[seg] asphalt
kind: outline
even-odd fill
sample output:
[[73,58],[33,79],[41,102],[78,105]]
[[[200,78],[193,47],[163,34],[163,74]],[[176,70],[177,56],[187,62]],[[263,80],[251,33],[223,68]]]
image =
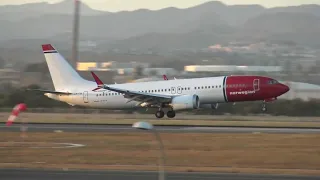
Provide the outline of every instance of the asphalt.
[[[171,132],[182,133],[182,132],[186,133],[190,132],[193,133],[197,132],[198,133],[281,133],[279,134],[288,133],[292,134],[320,133],[320,129],[302,128],[267,128],[245,127],[199,127],[177,126],[154,126],[160,132]],[[53,132],[57,131],[70,132],[127,132],[138,131],[134,129],[129,125],[95,125],[73,124],[27,124],[27,132]],[[22,126],[19,124],[15,124],[9,127],[4,125],[0,125],[0,132],[19,132]]]
[[[159,177],[157,172],[141,172],[119,171],[60,171],[38,170],[12,169],[0,169],[0,174],[1,180],[58,180],[56,179],[63,180],[102,180],[155,180]],[[168,180],[318,180],[320,177],[310,176],[296,176],[274,175],[257,175],[235,174],[229,174],[207,173],[191,173],[187,172],[185,173],[170,173],[166,174],[165,179]]]

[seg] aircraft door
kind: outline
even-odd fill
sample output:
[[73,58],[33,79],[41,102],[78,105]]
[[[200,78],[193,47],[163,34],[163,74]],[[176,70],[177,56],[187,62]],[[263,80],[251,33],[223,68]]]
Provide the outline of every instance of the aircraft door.
[[84,91],[83,95],[83,99],[84,103],[88,103],[88,91]]
[[177,93],[180,94],[182,93],[182,87],[179,86],[177,89]]
[[171,87],[171,93],[174,94],[176,93],[176,88],[175,87]]
[[258,79],[254,79],[253,83],[253,87],[254,91],[259,91],[260,89],[260,80]]

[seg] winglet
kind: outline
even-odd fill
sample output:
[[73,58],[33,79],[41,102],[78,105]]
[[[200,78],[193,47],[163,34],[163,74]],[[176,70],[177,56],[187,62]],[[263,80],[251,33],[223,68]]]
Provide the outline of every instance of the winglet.
[[169,80],[168,79],[166,75],[163,75],[163,79],[165,80]]
[[46,53],[53,53],[57,52],[54,47],[50,44],[43,44],[42,47],[43,52]]
[[104,84],[97,75],[93,72],[91,72],[92,75],[98,87],[92,90],[93,91],[95,91],[102,88],[104,85]]

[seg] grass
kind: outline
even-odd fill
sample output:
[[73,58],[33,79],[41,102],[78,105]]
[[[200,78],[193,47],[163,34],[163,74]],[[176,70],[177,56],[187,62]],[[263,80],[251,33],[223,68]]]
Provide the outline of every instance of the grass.
[[[283,134],[279,135],[275,134],[199,134],[195,133],[191,134],[163,133],[161,136],[165,147],[166,157],[166,170],[171,171],[198,171],[221,172],[264,173],[289,174],[307,174],[320,175],[320,155],[319,134]],[[2,132],[0,138],[0,156],[1,160],[0,167],[7,168],[14,167],[37,168],[59,168],[94,169],[141,170],[157,170],[156,166],[158,154],[157,144],[152,135],[145,132],[137,133],[33,133],[29,132],[28,137],[23,141],[28,142],[46,142],[46,147],[51,142],[60,142],[85,144],[85,147],[66,149],[50,149],[52,148],[36,149],[28,148],[27,145],[15,145],[11,143],[22,141],[18,133],[14,132]]]
[[[181,115],[178,114],[177,118],[173,119],[164,119],[160,120],[155,118],[153,115],[119,114],[70,114],[48,113],[23,113],[18,116],[17,122],[24,121],[31,123],[69,123],[92,124],[117,124],[130,125],[137,121],[143,120],[151,123],[155,125],[186,125],[209,126],[236,126],[240,127],[242,126],[265,127],[295,127],[316,128],[320,128],[320,118],[315,117],[311,118],[300,118],[300,119],[288,117],[270,117],[238,116],[203,116]],[[0,113],[0,122],[4,122],[8,119],[9,113]],[[191,119],[196,118],[198,119]]]

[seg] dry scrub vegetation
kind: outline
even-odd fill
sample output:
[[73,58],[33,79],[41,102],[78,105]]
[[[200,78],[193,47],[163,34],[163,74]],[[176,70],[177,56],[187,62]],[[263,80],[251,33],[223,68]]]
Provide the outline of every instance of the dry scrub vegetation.
[[[188,170],[199,171],[238,172],[275,173],[298,174],[320,174],[320,170],[316,170],[320,167],[320,153],[319,134],[202,134],[190,133],[186,134],[170,133],[160,134],[164,144],[167,157],[166,162],[167,170],[174,171],[184,171]],[[0,151],[1,167],[25,167],[70,168],[105,169],[131,169],[156,170],[156,166],[158,154],[158,147],[152,134],[144,133],[28,133],[28,137],[23,141],[28,142],[41,142],[76,143],[85,144],[85,147],[62,149],[41,148],[35,149],[9,144],[3,142],[21,142],[20,133],[10,132],[2,132],[0,138]]]

